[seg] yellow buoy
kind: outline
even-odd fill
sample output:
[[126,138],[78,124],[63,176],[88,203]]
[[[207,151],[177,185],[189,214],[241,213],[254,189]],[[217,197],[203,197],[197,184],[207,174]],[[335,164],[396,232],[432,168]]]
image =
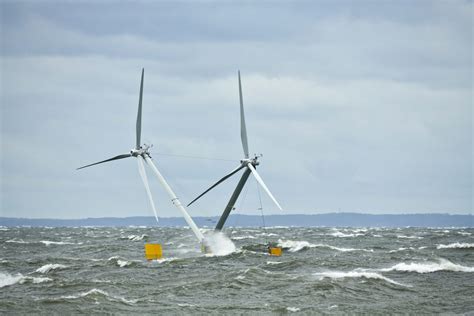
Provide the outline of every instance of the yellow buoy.
[[147,260],[161,259],[162,257],[162,249],[161,244],[145,244],[145,256]]
[[282,254],[282,248],[280,247],[268,247],[268,251],[271,256],[281,256]]

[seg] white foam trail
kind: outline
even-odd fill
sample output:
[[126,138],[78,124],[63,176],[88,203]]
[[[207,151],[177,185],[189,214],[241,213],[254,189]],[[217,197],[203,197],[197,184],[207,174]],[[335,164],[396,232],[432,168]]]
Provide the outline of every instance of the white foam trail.
[[468,248],[474,248],[474,243],[463,243],[455,242],[457,243],[452,243],[447,245],[441,244],[437,246],[437,249],[450,249],[459,248],[463,249]]
[[283,262],[268,261],[265,263],[268,265],[277,265],[283,263]]
[[[39,241],[42,243],[46,245],[46,246],[55,245],[74,245],[77,243],[65,242],[48,241]],[[81,244],[83,243],[78,243]]]
[[324,278],[338,279],[345,278],[359,278],[374,279],[378,279],[383,280],[389,283],[401,286],[407,287],[407,285],[402,284],[375,272],[361,271],[350,271],[346,272],[338,271],[328,271],[326,272],[314,273],[315,276],[319,276],[321,279]]
[[19,282],[24,276],[18,273],[18,274],[14,276],[9,274],[3,273],[0,272],[0,288],[2,288],[6,286],[12,285]]
[[417,236],[411,236],[401,235],[397,235],[397,238],[402,239],[423,239],[423,237]]
[[288,310],[290,312],[296,312],[300,311],[300,308],[294,307],[287,307],[286,310]]
[[12,243],[27,244],[31,242],[27,242],[21,239],[13,238],[15,239],[8,240],[4,242],[7,243]]
[[210,248],[211,252],[210,256],[223,256],[228,255],[236,251],[236,248],[234,244],[226,235],[221,232],[209,232],[206,236],[205,241]]
[[169,258],[164,258],[153,260],[152,261],[152,262],[161,263],[174,261],[180,259],[176,257],[167,257]]
[[395,265],[389,268],[381,269],[379,270],[385,272],[394,271],[407,272],[426,273],[430,273],[440,271],[466,272],[474,272],[474,267],[469,267],[456,264],[449,261],[445,259],[439,259],[439,262],[422,262],[400,263]]
[[129,235],[127,238],[132,241],[139,241],[144,240],[142,239],[149,237],[145,234],[144,234],[140,236],[136,235]]
[[251,235],[247,235],[245,236],[241,236],[231,237],[232,240],[237,240],[249,239],[253,239],[257,238]]
[[117,260],[117,264],[121,267],[125,267],[131,265],[132,263],[132,262],[124,260]]
[[44,274],[48,273],[53,270],[62,269],[66,268],[66,266],[61,264],[46,264],[36,270],[36,272]]
[[11,275],[7,273],[0,272],[0,288],[16,284],[16,283],[23,284],[27,282],[31,282],[36,284],[46,282],[52,281],[52,279],[45,277],[37,277],[23,276],[20,272],[15,275]]
[[336,232],[329,234],[334,237],[339,237],[343,238],[354,237],[363,236],[366,234],[358,233],[352,233],[346,234],[339,231],[336,231]]
[[358,251],[373,252],[372,248],[369,250],[365,249],[351,248],[342,248],[324,244],[312,244],[306,241],[296,241],[288,240],[282,241],[281,238],[278,242],[278,245],[283,248],[288,248],[290,252],[296,252],[306,248],[316,248],[314,247],[323,248],[327,248],[338,251],[345,252]]
[[114,296],[109,294],[105,291],[98,289],[94,288],[86,292],[83,292],[76,295],[61,296],[61,299],[75,299],[96,295],[104,296],[106,298],[111,301],[120,301],[127,304],[134,304],[138,302],[138,300],[128,300],[122,297],[118,296]]

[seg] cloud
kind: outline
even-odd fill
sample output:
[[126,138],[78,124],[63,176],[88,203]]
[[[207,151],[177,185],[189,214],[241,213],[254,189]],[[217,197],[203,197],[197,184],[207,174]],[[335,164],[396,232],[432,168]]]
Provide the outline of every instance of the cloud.
[[[407,3],[378,6],[323,3],[316,5],[304,2],[299,7],[284,3],[270,7],[264,4],[218,4],[212,2],[147,5],[147,10],[123,5],[62,4],[54,8],[48,5],[3,3],[2,34],[2,153],[2,195],[2,216],[53,217],[151,215],[135,164],[125,160],[78,172],[74,170],[78,166],[126,152],[133,146],[140,71],[145,66],[143,140],[154,143],[153,158],[185,203],[237,165],[242,155],[239,130],[239,116],[236,70],[241,68],[250,151],[263,154],[259,171],[287,212],[306,212],[344,210],[383,212],[470,212],[472,208],[472,94],[472,4],[463,2],[418,4],[407,10]],[[217,215],[224,206],[236,183],[237,177],[206,196],[190,211],[195,215]],[[157,182],[152,180],[152,188],[163,216],[178,215]],[[240,211],[251,213],[258,209],[254,183],[248,183],[248,193]],[[226,160],[193,159],[159,154],[221,158]],[[275,211],[269,199],[263,198],[269,213]]]

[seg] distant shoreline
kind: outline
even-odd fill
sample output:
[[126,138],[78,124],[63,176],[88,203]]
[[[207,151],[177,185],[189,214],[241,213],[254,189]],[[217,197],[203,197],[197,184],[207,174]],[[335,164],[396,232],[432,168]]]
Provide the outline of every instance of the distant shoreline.
[[[328,213],[324,214],[311,214],[265,215],[265,226],[322,227],[474,227],[474,218],[472,214],[467,215],[449,214],[376,214],[348,213]],[[4,217],[0,217],[0,226],[11,227],[21,226],[42,227],[80,227],[87,226],[110,227],[140,226],[157,227],[174,227],[187,226],[184,220],[179,217],[168,217],[160,218],[160,224],[156,223],[154,217],[148,216],[138,216],[136,217],[110,217],[75,219],[55,219],[41,218],[37,219]],[[258,215],[252,215],[232,214],[228,220],[225,226],[256,227],[263,226],[262,217]],[[207,217],[198,216],[194,217],[198,226],[213,227],[218,220],[218,216]]]

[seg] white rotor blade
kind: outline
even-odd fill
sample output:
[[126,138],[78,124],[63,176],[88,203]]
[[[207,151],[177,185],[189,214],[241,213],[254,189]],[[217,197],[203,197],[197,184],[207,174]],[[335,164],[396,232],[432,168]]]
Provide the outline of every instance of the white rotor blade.
[[276,200],[265,184],[263,180],[257,172],[256,170],[251,163],[248,163],[247,165],[252,172],[258,182],[266,192],[268,195],[279,209],[282,210],[282,208],[278,202]]
[[151,159],[147,156],[145,156],[145,160],[151,168],[166,191],[170,197],[172,202],[181,212],[185,220],[190,227],[194,233],[197,239],[201,242],[204,240],[204,237],[193,220],[183,206],[164,178],[158,170]]
[[241,139],[245,158],[249,158],[248,142],[247,138],[247,134],[245,120],[245,116],[243,104],[242,88],[241,86],[240,69],[238,72],[239,91],[240,109],[241,129]]
[[156,209],[154,203],[149,186],[145,170],[142,159],[144,159],[140,156],[138,156],[137,159],[138,163],[138,167],[140,175],[144,184],[147,194],[153,210],[155,217],[156,221],[159,222]]

